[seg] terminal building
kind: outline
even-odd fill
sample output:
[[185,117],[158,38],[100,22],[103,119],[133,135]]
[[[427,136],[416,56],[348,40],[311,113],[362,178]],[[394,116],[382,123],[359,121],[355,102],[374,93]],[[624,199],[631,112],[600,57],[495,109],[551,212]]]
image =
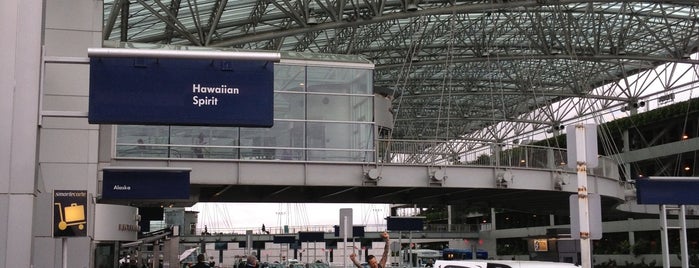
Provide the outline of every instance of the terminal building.
[[[283,230],[278,233],[235,232],[214,235],[196,225],[196,213],[182,210],[199,202],[264,203],[358,203],[391,204],[392,211],[386,226],[398,242],[390,251],[461,248],[470,250],[472,257],[581,263],[587,257],[578,240],[591,240],[593,266],[655,264],[678,267],[696,266],[699,251],[696,190],[699,113],[697,102],[699,30],[699,4],[692,1],[412,1],[164,1],[127,0],[29,1],[12,0],[0,2],[1,103],[0,124],[0,217],[0,267],[117,267],[127,253],[160,258],[164,267],[180,266],[182,252],[197,245],[220,264],[230,265],[216,254],[255,254],[265,261],[288,261],[295,253],[346,247],[329,228],[308,233]],[[359,243],[365,256],[383,248],[378,230],[367,230]],[[574,217],[577,201],[589,195],[600,217]],[[419,230],[401,231],[388,226],[391,219],[419,219]],[[593,230],[575,229],[579,220],[592,220]],[[346,258],[335,249],[333,264]],[[586,142],[585,150],[569,150]],[[579,128],[592,139],[581,138]]]

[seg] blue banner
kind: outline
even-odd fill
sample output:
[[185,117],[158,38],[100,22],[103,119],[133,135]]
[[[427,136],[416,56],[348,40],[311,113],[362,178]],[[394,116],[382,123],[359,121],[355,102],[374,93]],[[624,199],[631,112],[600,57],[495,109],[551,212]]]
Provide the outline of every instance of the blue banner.
[[90,62],[90,88],[88,122],[93,124],[197,125],[214,126],[273,127],[273,87],[274,81],[273,62],[260,60],[226,60],[114,57],[91,57]]
[[103,184],[102,199],[189,199],[190,195],[190,170],[137,170],[103,169]]
[[387,217],[387,230],[392,231],[422,231],[424,223],[425,217]]
[[668,179],[636,179],[637,199],[637,204],[678,205],[699,205],[699,180],[685,179],[680,180]]

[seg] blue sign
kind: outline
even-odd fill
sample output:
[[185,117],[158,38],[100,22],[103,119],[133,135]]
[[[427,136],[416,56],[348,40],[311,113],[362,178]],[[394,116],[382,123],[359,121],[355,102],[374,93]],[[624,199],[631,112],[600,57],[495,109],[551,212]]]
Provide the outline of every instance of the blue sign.
[[102,199],[189,199],[190,195],[190,170],[132,170],[110,169],[103,169],[103,184]]
[[699,205],[699,179],[693,179],[641,179],[636,180],[637,198],[637,204],[653,204],[662,205],[666,204],[677,205]]
[[298,242],[323,242],[325,241],[324,236],[324,232],[302,231],[298,232],[299,236]]
[[[352,237],[364,237],[365,235],[365,226],[352,226]],[[340,229],[338,225],[335,225],[333,226],[334,230],[334,236],[339,237],[340,237]]]
[[423,217],[387,217],[387,230],[394,231],[422,231],[425,218]]
[[190,125],[257,127],[273,127],[273,85],[274,81],[273,62],[264,60],[241,60],[150,58],[126,57],[90,57],[90,85],[88,121],[92,124],[125,124]]
[[295,236],[283,235],[276,235],[274,236],[273,237],[273,243],[277,244],[286,243],[295,243],[296,239]]

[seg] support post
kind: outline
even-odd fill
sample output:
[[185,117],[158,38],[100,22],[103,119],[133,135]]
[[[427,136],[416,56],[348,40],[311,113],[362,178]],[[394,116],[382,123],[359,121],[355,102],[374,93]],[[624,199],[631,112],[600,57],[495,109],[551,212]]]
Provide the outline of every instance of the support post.
[[348,227],[348,221],[347,216],[344,216],[343,219],[343,223],[345,227],[343,230],[343,254],[344,258],[343,259],[343,267],[347,268],[347,255],[348,257],[347,250],[347,240],[348,236],[347,232],[348,230],[347,225]]
[[577,174],[578,197],[580,241],[581,257],[581,263],[583,268],[591,268],[591,248],[590,237],[589,214],[589,207],[587,175],[587,166],[586,162],[587,156],[585,133],[585,125],[581,124],[575,125],[575,144],[576,152]]
[[688,245],[687,236],[686,213],[686,205],[680,205],[679,217],[680,231],[680,242],[681,256],[682,268],[689,268],[689,262]]
[[667,219],[667,205],[660,205],[661,234],[661,238],[662,258],[663,268],[670,268],[669,250],[669,246],[668,231],[669,227]]

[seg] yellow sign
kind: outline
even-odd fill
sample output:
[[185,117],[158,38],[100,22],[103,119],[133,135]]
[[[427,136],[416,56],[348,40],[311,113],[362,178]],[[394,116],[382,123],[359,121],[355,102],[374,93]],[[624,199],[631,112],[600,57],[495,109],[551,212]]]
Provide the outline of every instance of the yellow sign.
[[537,252],[544,252],[548,251],[548,240],[546,239],[535,239],[534,241],[533,239],[534,247],[534,251]]
[[56,190],[54,193],[54,237],[77,236],[86,236],[86,228],[87,220],[86,215],[87,195],[87,191],[62,191]]
[[61,203],[55,203],[58,207],[60,214],[60,221],[57,227],[61,230],[65,230],[69,226],[77,225],[80,230],[84,230],[84,224],[86,223],[85,218],[85,210],[84,205],[77,205],[76,203],[72,203],[70,206],[66,207],[61,211]]

